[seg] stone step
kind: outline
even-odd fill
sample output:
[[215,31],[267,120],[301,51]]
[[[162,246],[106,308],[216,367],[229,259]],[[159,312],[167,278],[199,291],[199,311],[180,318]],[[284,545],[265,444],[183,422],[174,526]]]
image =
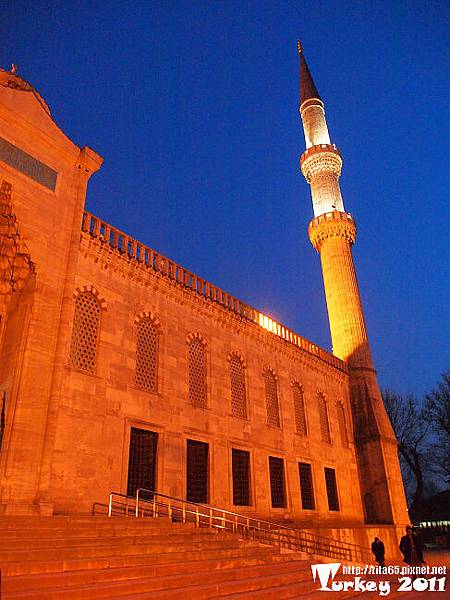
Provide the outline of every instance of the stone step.
[[[169,540],[122,546],[118,547],[109,545],[103,545],[84,548],[78,547],[58,549],[58,556],[60,560],[66,560],[78,558],[92,559],[105,557],[139,555],[144,555],[185,551],[197,551],[217,549],[231,549],[246,546],[253,546],[257,545],[248,541],[240,541],[236,539],[226,539],[222,541],[214,536],[209,540],[190,539],[183,536],[180,541],[169,541]],[[0,566],[10,562],[43,561],[52,559],[55,555],[55,551],[50,548],[26,549],[4,550],[0,552]]]
[[[314,583],[310,577],[310,572],[305,570],[299,580],[293,583],[285,583],[279,586],[274,586],[267,588],[257,589],[252,591],[236,592],[230,594],[226,593],[224,594],[220,592],[216,595],[211,596],[209,600],[261,600],[287,600],[303,598],[307,600],[314,595],[310,592],[313,588]],[[337,598],[341,600],[341,595]],[[125,600],[124,596],[121,600]],[[321,592],[323,598],[323,592]]]
[[224,595],[230,592],[250,592],[256,589],[270,588],[277,585],[298,582],[300,578],[301,566],[293,561],[274,565],[260,565],[256,567],[247,567],[209,572],[202,572],[162,577],[147,577],[133,581],[117,582],[108,584],[83,586],[71,590],[66,587],[13,593],[8,594],[8,598],[26,598],[30,600],[55,600],[61,598],[73,600],[109,598],[124,598],[130,596],[136,598],[179,598],[185,595],[190,600],[201,600],[212,597],[212,594]]
[[209,548],[200,552],[192,549],[151,555],[130,555],[110,556],[101,558],[77,559],[62,560],[55,558],[51,560],[39,561],[0,563],[3,577],[29,574],[46,573],[55,573],[88,569],[104,569],[145,565],[156,565],[170,563],[178,563],[192,561],[218,559],[225,560],[231,558],[240,558],[269,557],[274,553],[274,549],[269,547],[240,547],[229,549],[220,548],[216,549]]
[[[54,517],[55,521],[49,520],[34,520],[30,522],[26,521],[26,531],[64,531],[72,529],[79,529],[81,530],[94,528],[98,530],[106,529],[137,528],[144,526],[151,528],[156,527],[169,528],[173,525],[177,525],[194,526],[194,523],[189,523],[173,522],[167,518],[136,518],[131,516],[128,518],[107,518],[91,517],[90,521],[83,519],[76,519],[69,517]],[[16,519],[13,520],[0,517],[0,529],[3,531],[14,531],[23,532],[24,519],[20,520]]]
[[239,535],[222,530],[204,528],[196,529],[193,524],[172,523],[170,519],[151,519],[92,517],[62,517],[33,518],[28,528],[28,519],[0,518],[0,566],[5,599],[51,600],[118,599],[178,600],[184,597],[188,600],[247,598],[266,599],[309,598],[308,593],[316,594],[309,564],[302,553],[281,553],[278,548],[239,538]]
[[251,556],[208,559],[202,561],[196,560],[163,564],[152,563],[143,565],[101,569],[87,569],[62,572],[12,576],[5,578],[3,588],[5,592],[32,590],[39,586],[46,588],[59,587],[63,584],[69,586],[84,585],[136,579],[147,577],[160,577],[188,572],[201,570],[209,573],[222,569],[229,569],[291,561],[292,559],[284,555],[264,552],[259,555],[253,551]]
[[251,593],[257,591],[267,591],[267,598],[278,599],[279,596],[273,593],[274,588],[283,588],[286,586],[291,585],[296,587],[297,592],[302,589],[302,583],[298,581],[299,577],[298,572],[281,573],[276,575],[260,576],[252,578],[239,579],[220,582],[208,581],[202,585],[192,586],[181,588],[128,594],[120,596],[121,600],[135,600],[139,599],[148,600],[178,600],[183,597],[189,598],[189,600],[209,600],[212,598],[221,598],[237,593],[242,594],[242,598],[250,597]]
[[[210,530],[194,530],[188,533],[181,530],[176,530],[165,533],[156,530],[151,532],[144,531],[127,533],[123,532],[114,536],[76,537],[71,536],[63,537],[48,538],[32,537],[32,538],[21,536],[20,542],[23,549],[31,550],[32,549],[54,548],[93,547],[105,545],[117,546],[121,546],[133,544],[141,544],[174,543],[192,541],[207,541],[226,540],[237,539],[232,533],[222,533],[218,534]],[[0,556],[5,552],[10,550],[16,551],[18,538],[11,539],[2,537],[0,540]]]

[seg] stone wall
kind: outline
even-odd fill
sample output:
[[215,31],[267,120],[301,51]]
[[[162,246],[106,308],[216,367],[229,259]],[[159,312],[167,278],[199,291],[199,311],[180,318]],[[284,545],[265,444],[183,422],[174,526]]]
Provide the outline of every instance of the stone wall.
[[[93,502],[106,502],[110,491],[127,492],[130,428],[135,427],[158,433],[156,485],[159,492],[183,498],[186,492],[186,445],[188,439],[209,443],[208,503],[273,520],[298,520],[311,525],[363,521],[349,401],[350,380],[345,363],[278,324],[218,289],[177,266],[177,275],[169,278],[167,259],[163,269],[143,259],[145,252],[137,242],[128,238],[120,250],[107,236],[108,224],[96,231],[82,226],[86,188],[90,175],[100,167],[102,159],[88,148],[79,149],[55,124],[45,103],[22,79],[1,71],[0,137],[5,140],[0,161],[0,179],[11,183],[17,224],[35,270],[29,284],[1,301],[0,398],[6,397],[5,425],[0,460],[1,494],[0,510],[8,512],[67,513],[91,512]],[[71,355],[75,298],[82,293],[92,294],[99,307],[100,330],[92,372],[78,368]],[[159,343],[156,391],[143,390],[135,381],[136,343],[136,318],[146,314],[157,326]],[[194,335],[205,345],[207,393],[205,407],[195,407],[189,399],[187,342]],[[232,504],[231,449],[247,450],[250,454],[250,506],[238,508]],[[230,354],[239,356],[245,368],[247,418],[238,418],[231,413]],[[284,459],[286,508],[271,508],[268,456]],[[268,368],[275,378],[280,412],[280,427],[267,425],[266,392],[263,373]],[[301,509],[298,462],[311,463],[315,501],[315,510]],[[296,433],[292,383],[301,385],[306,406],[307,436]],[[323,467],[335,469],[340,511],[329,511]],[[318,392],[327,400],[331,442],[323,441],[317,399]],[[338,420],[337,401],[344,407],[349,444],[343,442]]]
[[[67,365],[72,331],[70,322],[64,334],[65,365],[53,466],[52,496],[58,511],[89,510],[96,501],[105,501],[110,491],[126,492],[130,430],[132,426],[158,432],[157,488],[160,492],[179,497],[186,496],[186,439],[205,441],[210,447],[209,503],[232,510],[238,510],[232,503],[231,448],[249,450],[251,458],[251,507],[239,507],[239,511],[262,516],[268,519],[301,518],[312,522],[338,522],[343,518],[362,522],[362,510],[358,485],[349,400],[348,374],[255,324],[239,317],[231,311],[205,299],[178,283],[148,269],[86,232],[82,235],[76,281],[77,290],[93,290],[102,303],[101,328],[95,374],[84,373]],[[135,385],[136,317],[141,314],[151,315],[159,325],[158,385],[156,392],[144,391]],[[189,401],[188,386],[187,341],[190,334],[198,334],[206,345],[207,367],[207,408],[197,408]],[[244,362],[248,413],[247,420],[231,415],[229,360],[230,353],[237,353]],[[271,509],[268,465],[268,455],[285,459],[287,509]],[[276,376],[281,418],[281,428],[267,425],[263,371],[268,366]],[[312,463],[316,510],[301,510],[298,462]],[[292,385],[295,381],[302,386],[306,408],[308,436],[296,434]],[[340,512],[329,512],[323,470],[325,466],[336,469]],[[331,444],[322,441],[316,395],[319,391],[326,396],[331,430]],[[343,448],[336,409],[337,400],[344,405],[350,444]]]

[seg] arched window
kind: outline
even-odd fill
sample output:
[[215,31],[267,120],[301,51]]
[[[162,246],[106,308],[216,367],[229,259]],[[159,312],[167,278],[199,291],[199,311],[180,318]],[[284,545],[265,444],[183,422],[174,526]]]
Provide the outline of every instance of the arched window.
[[343,405],[341,402],[337,402],[336,405],[337,414],[339,429],[340,433],[341,443],[343,447],[348,447],[349,444],[348,439],[347,426],[346,428],[345,410]]
[[96,357],[98,342],[100,323],[100,307],[96,297],[92,292],[86,291],[78,294],[75,301],[75,307],[73,327],[69,361],[71,365],[86,372],[95,373],[96,365]]
[[296,428],[296,432],[301,435],[306,436],[307,434],[307,429],[305,409],[303,394],[303,391],[300,385],[296,381],[292,386],[295,420]]
[[230,380],[231,396],[231,411],[234,416],[246,419],[247,417],[246,386],[245,385],[245,367],[240,357],[236,354],[232,354],[229,359]]
[[323,442],[331,443],[331,438],[327,407],[326,399],[322,393],[318,393],[317,396],[319,417],[320,421],[321,437]]
[[136,353],[136,360],[135,381],[138,386],[148,391],[157,392],[158,354],[158,329],[154,322],[149,318],[143,318],[138,321],[136,329],[137,336]]
[[202,408],[207,408],[207,377],[206,350],[204,342],[197,337],[192,337],[188,342],[188,376],[189,398],[191,405]]
[[280,428],[280,421],[279,406],[277,388],[277,382],[274,374],[269,369],[265,369],[264,374],[265,392],[266,398],[267,420],[267,424],[276,427]]

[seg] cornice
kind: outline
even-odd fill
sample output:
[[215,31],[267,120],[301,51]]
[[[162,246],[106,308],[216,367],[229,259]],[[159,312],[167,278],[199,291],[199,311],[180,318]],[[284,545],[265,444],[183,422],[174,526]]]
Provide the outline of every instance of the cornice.
[[339,151],[335,145],[331,144],[320,144],[308,148],[302,155],[300,159],[300,164],[303,175],[309,184],[317,173],[327,172],[332,172],[338,179],[340,175],[342,167],[342,159]]
[[215,326],[225,329],[237,335],[245,335],[256,341],[258,345],[263,345],[271,351],[289,358],[289,360],[327,376],[331,375],[340,382],[348,380],[348,372],[345,363],[339,360],[342,368],[337,367],[318,356],[286,340],[249,319],[209,299],[189,288],[138,261],[85,232],[81,232],[80,253],[84,258],[97,265],[102,272],[107,270],[122,279],[126,279],[144,288],[163,294],[165,298],[177,304],[186,306],[198,315],[213,322]]
[[310,240],[315,249],[319,252],[324,242],[329,239],[338,237],[346,239],[352,246],[356,239],[356,225],[351,215],[345,212],[333,211],[319,216],[313,219],[310,223],[308,228],[308,232]]

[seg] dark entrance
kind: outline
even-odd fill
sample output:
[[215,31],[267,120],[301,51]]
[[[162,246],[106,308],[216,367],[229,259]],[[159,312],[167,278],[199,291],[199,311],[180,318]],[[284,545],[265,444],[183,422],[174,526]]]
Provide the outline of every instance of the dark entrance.
[[[156,480],[156,464],[157,442],[158,434],[154,432],[132,427],[130,435],[130,446],[129,459],[127,496],[134,496],[138,488],[143,488],[151,490],[155,490]],[[148,494],[142,496],[148,499],[152,496]]]
[[209,445],[203,442],[187,439],[187,484],[186,497],[188,501],[199,503],[208,503],[208,453]]

